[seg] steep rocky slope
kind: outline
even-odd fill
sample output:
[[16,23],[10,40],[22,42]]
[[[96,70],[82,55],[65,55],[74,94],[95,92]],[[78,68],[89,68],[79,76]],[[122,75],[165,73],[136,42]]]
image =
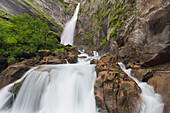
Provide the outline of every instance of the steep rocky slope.
[[17,15],[18,14],[27,13],[31,15],[32,16],[41,18],[46,22],[47,22],[51,29],[59,34],[61,34],[63,28],[61,27],[65,26],[63,24],[67,22],[70,18],[70,13],[67,12],[63,4],[63,3],[58,0],[11,0],[1,0],[0,3],[0,9],[5,11],[11,14]]

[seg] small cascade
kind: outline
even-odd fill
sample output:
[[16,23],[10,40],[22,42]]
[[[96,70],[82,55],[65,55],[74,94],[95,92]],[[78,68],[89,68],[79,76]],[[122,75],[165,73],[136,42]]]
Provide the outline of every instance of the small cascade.
[[73,45],[74,37],[74,33],[75,29],[78,16],[79,9],[80,5],[80,4],[79,2],[77,6],[74,14],[70,21],[67,23],[66,24],[63,33],[62,31],[61,39],[61,43],[65,45],[69,44],[72,45]]
[[136,82],[141,89],[142,91],[140,95],[142,99],[142,101],[143,101],[141,106],[139,107],[140,111],[140,113],[163,113],[164,104],[162,103],[161,96],[159,94],[155,93],[153,87],[144,82],[139,82],[135,77],[131,76],[131,69],[126,69],[124,64],[122,63],[118,63],[122,70],[131,78]]
[[100,57],[97,51],[93,51],[93,56],[90,56],[86,53],[84,53],[84,50],[82,51],[79,50],[79,52],[82,54],[78,55],[79,57],[83,56],[87,57],[85,58],[81,59],[83,58],[78,58],[78,63],[83,64],[90,64],[90,61],[94,59],[99,60],[100,58]]
[[16,99],[13,105],[11,113],[33,113],[38,112],[40,104],[40,101],[44,91],[49,81],[49,73],[46,71],[41,71],[43,72],[34,70],[32,71],[31,71],[24,81],[24,82],[21,87]]
[[[73,64],[69,64],[47,65],[42,65],[34,68],[28,71],[22,78],[15,82],[3,88],[0,92],[0,113],[96,113],[96,104],[94,94],[94,85],[96,78],[95,66],[94,64],[90,64],[85,58],[81,63]],[[21,82],[23,82],[17,95],[16,98],[13,98],[14,93],[10,92],[14,85]],[[88,56],[92,61],[92,59],[96,59],[100,56],[97,57],[98,53],[94,52],[96,55],[92,57]]]

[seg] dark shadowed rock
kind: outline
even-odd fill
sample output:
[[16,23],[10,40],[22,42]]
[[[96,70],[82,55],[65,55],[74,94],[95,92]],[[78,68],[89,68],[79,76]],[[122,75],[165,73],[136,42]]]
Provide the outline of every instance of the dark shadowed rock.
[[8,66],[8,68],[7,68],[1,73],[0,74],[0,84],[1,82],[0,87],[1,88],[17,80],[22,77],[25,72],[30,69],[30,66],[26,66],[25,64],[16,64]]
[[76,55],[69,55],[67,59],[68,62],[71,63],[77,63],[78,61],[78,56]]
[[0,57],[0,73],[8,66],[7,59],[5,57],[1,56]]

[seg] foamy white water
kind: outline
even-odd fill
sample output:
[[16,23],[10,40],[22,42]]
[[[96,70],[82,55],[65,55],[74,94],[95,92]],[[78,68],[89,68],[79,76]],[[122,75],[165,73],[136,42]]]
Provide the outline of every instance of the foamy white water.
[[154,88],[146,83],[142,82],[139,82],[135,77],[131,76],[131,69],[126,69],[124,64],[122,63],[118,63],[122,70],[131,78],[136,82],[141,89],[142,91],[140,95],[140,96],[143,101],[141,106],[140,107],[140,113],[163,113],[164,104],[162,102],[161,96],[157,93],[154,92]]
[[[94,85],[96,77],[95,67],[96,66],[88,63],[90,62],[85,60],[84,58],[85,61],[80,63],[74,64],[69,64],[47,65],[42,65],[34,68],[28,71],[22,78],[15,82],[3,88],[0,92],[0,113],[96,113],[96,104],[94,94]],[[14,84],[22,81],[23,79],[24,81],[22,85],[16,98],[14,100],[13,95],[10,91],[10,90],[14,85]],[[97,58],[97,54],[95,51],[96,55],[92,57],[88,56],[86,56],[91,58],[91,60]]]
[[74,37],[74,33],[75,29],[78,16],[79,9],[80,5],[80,4],[79,2],[77,6],[74,14],[70,21],[67,23],[66,24],[64,28],[64,31],[62,32],[61,39],[61,43],[65,45],[69,44],[72,45],[73,45]]
[[83,56],[87,57],[85,58],[81,59],[83,58],[78,58],[78,63],[81,64],[90,64],[90,61],[94,59],[99,60],[100,58],[100,57],[97,51],[93,51],[93,56],[89,56],[86,52],[85,54],[84,51],[85,50],[81,51],[80,50],[78,51],[82,54],[78,55],[79,57]]

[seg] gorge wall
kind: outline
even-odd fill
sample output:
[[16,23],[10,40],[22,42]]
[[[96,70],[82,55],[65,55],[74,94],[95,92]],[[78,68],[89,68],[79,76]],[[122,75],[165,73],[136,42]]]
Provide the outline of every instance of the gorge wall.
[[[77,2],[81,3],[78,19],[75,37],[74,45],[79,49],[93,50],[97,50],[101,55],[107,52],[111,52],[114,56],[115,62],[112,62],[113,59],[109,57],[109,62],[114,63],[118,61],[124,62],[127,66],[132,68],[135,75],[140,81],[148,82],[149,84],[154,86],[156,92],[160,93],[165,104],[164,113],[168,113],[170,111],[170,107],[168,103],[170,103],[170,99],[169,95],[170,85],[169,83],[170,79],[170,1],[168,0],[122,0],[12,0],[0,0],[0,8],[5,11],[15,15],[23,13],[28,13],[33,16],[42,18],[46,22],[47,22],[51,29],[56,32],[60,35],[65,24],[71,17],[73,15]],[[122,75],[124,77],[117,77],[114,82],[117,84],[113,85],[113,81],[112,78],[109,78],[110,71],[115,71],[107,68],[108,63],[106,58],[106,61],[98,61],[92,62],[99,65],[100,70],[96,72],[98,72],[98,76],[96,84],[96,91],[95,91],[98,104],[100,104],[103,109],[110,112],[115,109],[116,113],[121,111],[120,107],[115,99],[110,97],[114,93],[116,89],[119,96],[116,96],[116,98],[124,100],[126,104],[132,100],[132,103],[135,103],[134,98],[139,98],[136,92],[132,90],[135,86],[136,91],[139,92],[139,90],[132,81]],[[118,86],[122,87],[122,84],[128,84],[131,90],[127,92],[118,88]],[[136,96],[129,101],[127,101],[127,97],[122,99],[122,95],[127,93],[133,94],[130,98],[134,95]],[[127,107],[128,106],[124,106],[123,110],[126,111]],[[112,77],[117,75],[112,73]],[[102,87],[101,84],[105,84]],[[102,94],[101,98],[99,94]],[[134,110],[132,106],[132,110]]]

